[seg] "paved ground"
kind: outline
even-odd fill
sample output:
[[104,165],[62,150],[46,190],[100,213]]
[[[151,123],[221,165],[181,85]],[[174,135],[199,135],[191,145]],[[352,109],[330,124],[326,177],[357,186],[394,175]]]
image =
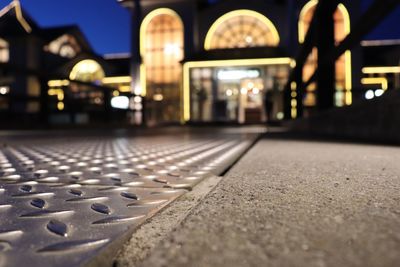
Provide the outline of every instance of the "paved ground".
[[[47,266],[83,266],[88,263],[94,266],[105,265],[110,266],[116,251],[125,239],[130,238],[133,232],[156,213],[203,181],[210,180],[221,174],[239,158],[257,140],[259,131],[265,131],[265,128],[203,128],[176,127],[167,129],[107,132],[86,131],[26,132],[0,132],[0,266]],[[204,193],[192,194],[193,200],[182,206],[182,211],[196,203],[212,189],[205,186]],[[150,238],[150,233],[146,232],[143,238]],[[209,185],[214,187],[218,182]]]
[[[242,158],[218,185],[186,218],[179,227],[154,249],[150,257],[141,264],[145,266],[340,266],[400,266],[400,148],[396,147],[271,139],[266,138],[262,140]],[[130,265],[128,261],[122,261],[123,265]]]

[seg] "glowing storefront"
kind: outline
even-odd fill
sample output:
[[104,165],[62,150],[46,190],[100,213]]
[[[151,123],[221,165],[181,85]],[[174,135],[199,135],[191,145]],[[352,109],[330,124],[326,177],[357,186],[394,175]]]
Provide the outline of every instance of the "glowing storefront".
[[[291,59],[286,57],[279,57],[275,58],[251,58],[216,60],[186,62],[184,66],[183,83],[183,115],[184,121],[204,122],[211,121],[221,121],[245,123],[266,121],[268,115],[275,119],[283,118],[283,90],[287,80]],[[255,11],[245,9],[241,9],[226,13],[215,21],[210,28],[205,39],[204,50],[224,53],[223,50],[230,51],[241,49],[254,52],[260,48],[270,49],[279,45],[280,39],[277,29],[267,17]]]
[[[296,48],[303,42],[318,0],[304,1],[244,1],[236,0],[204,1],[174,0],[158,1],[118,0],[121,4],[132,9],[133,55],[137,55],[139,48],[141,60],[131,59],[140,65],[140,72],[132,73],[140,78],[140,87],[135,91],[146,98],[146,122],[154,123],[170,121],[193,122],[227,122],[250,123],[284,119],[285,105],[291,106],[291,117],[296,117],[296,102],[284,92],[290,70],[295,64],[294,60]],[[336,64],[336,93],[333,97],[337,106],[352,104],[352,90],[354,77],[352,65],[354,61],[354,53],[347,51]],[[350,30],[351,16],[358,8],[358,1],[344,1],[338,7],[334,15],[335,31],[335,42],[341,41]],[[317,104],[315,84],[311,84],[304,95],[303,103],[306,108],[313,108]],[[304,69],[303,77],[306,81],[315,69],[317,60],[315,48]],[[291,93],[292,97],[297,93],[295,87]],[[135,30],[140,27],[140,34]]]

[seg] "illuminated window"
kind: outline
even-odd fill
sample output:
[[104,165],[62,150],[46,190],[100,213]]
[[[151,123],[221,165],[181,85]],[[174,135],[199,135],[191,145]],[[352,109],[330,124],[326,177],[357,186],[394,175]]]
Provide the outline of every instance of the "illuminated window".
[[76,80],[84,82],[88,82],[101,83],[101,82],[105,75],[104,71],[100,65],[95,61],[90,59],[86,59],[88,60],[83,60],[77,63],[73,68],[70,74],[70,79],[72,80]]
[[279,46],[279,35],[274,25],[268,18],[257,12],[249,10],[237,10],[228,13],[219,18],[211,27],[206,37],[205,44],[205,50],[215,49],[234,48],[254,47],[275,46]]
[[66,34],[65,34],[48,44],[45,48],[45,50],[52,52],[51,53],[59,55],[63,57],[72,58],[76,56],[81,50],[81,49],[76,40],[73,36]]
[[[336,90],[335,103],[337,106],[350,105],[352,101],[351,92],[352,83],[351,78],[351,51],[346,51],[336,62]],[[350,31],[350,18],[347,10],[343,4],[339,4],[337,9],[334,14],[334,36],[336,44],[342,41]],[[299,39],[300,43],[304,42],[305,37],[308,30],[318,2],[317,0],[312,0],[305,5],[300,14],[299,23]],[[307,81],[314,72],[317,66],[317,49],[314,47],[308,58],[303,70],[303,80]],[[313,106],[316,104],[314,92],[315,90],[315,83],[308,86],[304,105],[309,106]]]
[[8,42],[3,39],[0,38],[0,62],[2,62],[4,63],[9,61],[9,46]]
[[143,22],[141,30],[142,34],[141,52],[144,62],[144,66],[146,90],[149,101],[149,120],[159,121],[160,120],[179,120],[180,93],[181,67],[180,61],[183,59],[183,24],[179,16],[172,10],[163,8],[154,11],[147,16]]

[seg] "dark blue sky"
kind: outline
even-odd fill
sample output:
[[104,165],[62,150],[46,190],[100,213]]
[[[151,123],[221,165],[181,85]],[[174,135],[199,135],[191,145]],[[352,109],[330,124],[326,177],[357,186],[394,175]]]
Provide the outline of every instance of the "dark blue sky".
[[[91,43],[96,52],[101,54],[110,53],[129,52],[129,23],[130,23],[128,11],[121,7],[116,0],[21,0],[22,7],[37,21],[39,25],[44,27],[71,24],[78,24]],[[400,39],[400,8],[397,8],[390,17],[385,20],[378,28],[367,37],[367,39]],[[0,0],[0,7],[2,8],[12,0]],[[362,0],[364,10],[372,0]]]

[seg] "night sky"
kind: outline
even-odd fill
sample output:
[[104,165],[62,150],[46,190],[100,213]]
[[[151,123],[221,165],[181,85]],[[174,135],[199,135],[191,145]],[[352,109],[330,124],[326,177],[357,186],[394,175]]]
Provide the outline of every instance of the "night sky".
[[[121,53],[129,51],[129,27],[130,21],[128,11],[120,6],[116,0],[20,0],[22,6],[40,26],[45,27],[73,24],[79,25],[96,52],[101,54],[110,53]],[[400,6],[373,32],[365,39],[400,39]],[[0,6],[1,8],[8,4],[12,0],[0,0]],[[363,5],[364,10],[372,0],[362,0]]]

